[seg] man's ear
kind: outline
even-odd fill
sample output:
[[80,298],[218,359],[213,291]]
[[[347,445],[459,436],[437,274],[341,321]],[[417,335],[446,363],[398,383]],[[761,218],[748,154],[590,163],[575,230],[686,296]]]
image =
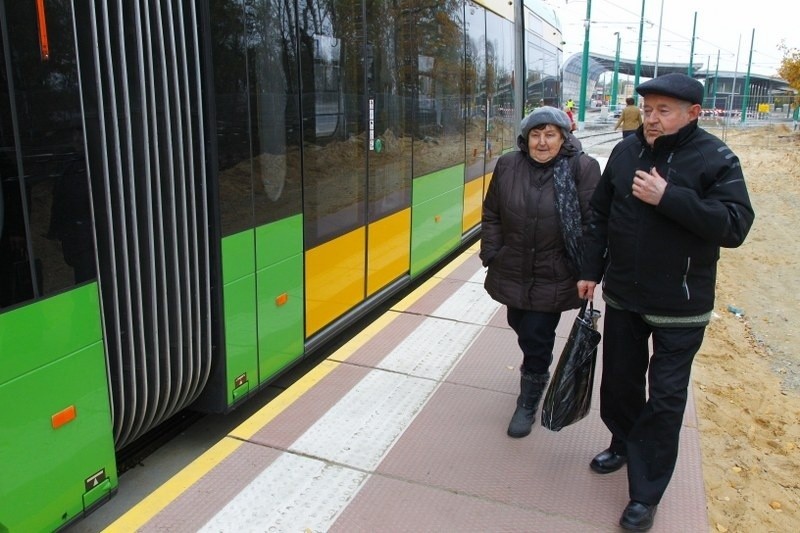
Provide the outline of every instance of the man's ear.
[[695,120],[696,119],[700,116],[702,109],[701,105],[697,104],[692,104],[689,108],[688,112],[691,120]]

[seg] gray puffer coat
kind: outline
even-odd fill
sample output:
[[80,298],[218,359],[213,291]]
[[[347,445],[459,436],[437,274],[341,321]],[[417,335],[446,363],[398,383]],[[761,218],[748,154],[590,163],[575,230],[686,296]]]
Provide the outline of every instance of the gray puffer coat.
[[589,201],[601,175],[599,163],[593,158],[579,151],[579,142],[571,134],[563,145],[559,154],[550,162],[541,165],[529,157],[527,142],[521,135],[518,139],[519,150],[504,155],[498,160],[483,204],[480,258],[488,270],[484,286],[488,293],[494,300],[513,308],[546,312],[560,312],[580,307],[581,303],[577,293],[577,272],[571,267],[565,247],[559,216],[556,210],[553,178],[554,164],[561,158],[570,158],[569,167],[575,181],[582,218],[582,228],[588,221],[590,212]]

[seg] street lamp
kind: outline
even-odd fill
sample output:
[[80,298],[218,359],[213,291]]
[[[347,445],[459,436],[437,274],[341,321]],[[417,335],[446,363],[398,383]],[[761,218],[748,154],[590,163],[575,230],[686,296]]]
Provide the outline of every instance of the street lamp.
[[659,21],[658,39],[657,44],[655,62],[654,72],[653,76],[654,78],[658,76],[659,52],[660,54],[661,37],[663,21],[663,12],[664,0],[661,0],[660,16]]
[[614,71],[612,81],[611,102],[612,110],[616,110],[617,101],[618,81],[619,68],[620,58],[620,32],[615,32],[614,35],[616,35],[616,51],[615,58]]
[[716,65],[714,80],[713,85],[713,101],[712,108],[716,111],[717,85],[718,78],[719,72],[719,68],[720,50],[718,50]]

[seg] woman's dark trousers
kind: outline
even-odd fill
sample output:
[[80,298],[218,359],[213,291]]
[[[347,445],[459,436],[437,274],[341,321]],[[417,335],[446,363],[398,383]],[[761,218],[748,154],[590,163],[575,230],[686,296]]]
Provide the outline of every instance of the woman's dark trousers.
[[516,438],[524,437],[530,433],[538,405],[549,378],[549,367],[553,358],[553,349],[555,341],[555,333],[561,314],[523,310],[509,307],[507,311],[508,323],[517,335],[519,345],[523,353],[523,361],[520,368],[520,393],[518,397],[515,411],[508,428],[507,435]]

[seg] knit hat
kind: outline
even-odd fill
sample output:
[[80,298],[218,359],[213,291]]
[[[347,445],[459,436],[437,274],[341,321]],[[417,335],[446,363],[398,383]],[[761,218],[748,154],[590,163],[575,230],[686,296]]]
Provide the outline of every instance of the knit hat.
[[562,129],[565,140],[569,138],[572,123],[568,115],[563,110],[548,106],[543,106],[536,109],[528,115],[521,121],[520,128],[520,134],[527,143],[529,131],[538,126],[546,124],[551,124]]
[[650,94],[658,94],[671,97],[694,104],[702,105],[704,97],[704,86],[697,80],[683,73],[669,73],[647,81],[639,85],[636,89],[637,93],[643,96]]

